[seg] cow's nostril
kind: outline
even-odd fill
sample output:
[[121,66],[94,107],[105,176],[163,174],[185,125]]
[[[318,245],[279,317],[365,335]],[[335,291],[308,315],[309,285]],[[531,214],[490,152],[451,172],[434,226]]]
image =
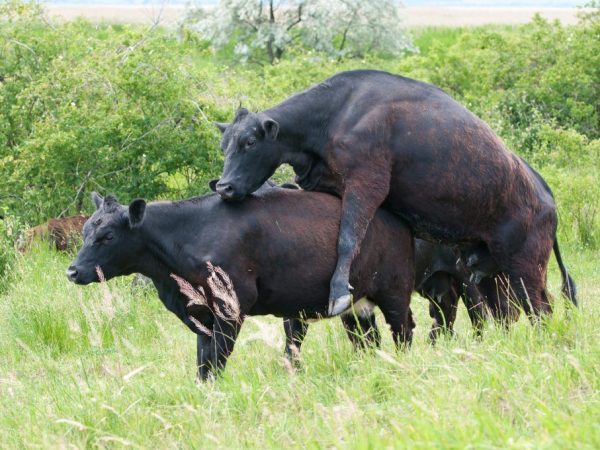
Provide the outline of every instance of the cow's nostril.
[[78,272],[74,266],[72,266],[68,268],[66,272],[66,276],[70,279],[68,280],[74,281],[76,278],[78,274]]
[[223,184],[217,183],[216,189],[218,194],[223,198],[230,198],[232,197],[234,193],[234,189],[232,185],[230,184]]

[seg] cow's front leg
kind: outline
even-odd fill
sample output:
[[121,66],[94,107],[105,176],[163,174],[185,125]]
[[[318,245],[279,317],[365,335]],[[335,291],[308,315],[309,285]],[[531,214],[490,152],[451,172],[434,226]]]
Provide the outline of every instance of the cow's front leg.
[[209,377],[211,373],[210,361],[211,343],[211,337],[205,334],[197,334],[197,377],[199,381],[206,381]]
[[342,199],[342,207],[340,227],[337,248],[337,265],[330,286],[330,291],[328,312],[330,316],[339,315],[351,306],[352,300],[349,281],[351,265],[353,260],[358,253],[362,241],[378,207],[382,204],[389,192],[389,174],[369,170],[353,174],[352,177],[348,177]]
[[227,359],[233,350],[235,342],[241,326],[241,318],[239,321],[231,320],[225,320],[216,316],[213,327],[213,334],[210,345],[210,358],[209,363],[210,369],[218,372],[225,368]]

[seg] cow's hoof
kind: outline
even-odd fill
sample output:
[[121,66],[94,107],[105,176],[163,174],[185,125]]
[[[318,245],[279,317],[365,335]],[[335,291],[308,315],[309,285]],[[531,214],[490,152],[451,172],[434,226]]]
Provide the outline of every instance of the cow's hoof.
[[328,315],[332,317],[340,314],[347,310],[351,306],[352,300],[352,294],[348,294],[337,298],[337,299],[329,301]]

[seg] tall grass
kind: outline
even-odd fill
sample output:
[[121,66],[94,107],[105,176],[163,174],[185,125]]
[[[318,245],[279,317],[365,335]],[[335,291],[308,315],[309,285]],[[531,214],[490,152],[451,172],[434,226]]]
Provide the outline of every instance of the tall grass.
[[599,293],[598,253],[565,251],[564,257],[580,287],[581,310],[566,312],[558,296],[560,283],[555,266],[551,268],[550,287],[556,297],[556,313],[543,328],[533,328],[523,319],[508,332],[489,324],[480,340],[472,335],[463,307],[458,319],[456,336],[430,347],[426,337],[430,323],[425,302],[416,295],[413,300],[417,325],[415,342],[410,352],[396,353],[387,332],[380,352],[354,353],[337,319],[312,325],[301,353],[302,369],[290,375],[283,363],[283,330],[279,318],[252,318],[246,322],[223,377],[200,386],[194,382],[195,337],[161,305],[152,288],[133,289],[129,278],[114,279],[103,285],[76,286],[68,282],[63,274],[71,259],[40,247],[19,260],[6,293],[0,299],[0,440],[3,448],[46,447],[241,448],[329,447],[340,448],[466,448],[598,448],[600,444],[600,345],[600,309],[595,300]]

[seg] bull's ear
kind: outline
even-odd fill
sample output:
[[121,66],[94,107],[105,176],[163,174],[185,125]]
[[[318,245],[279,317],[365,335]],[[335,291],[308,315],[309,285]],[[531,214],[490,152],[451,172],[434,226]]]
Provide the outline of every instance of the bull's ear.
[[212,190],[210,191],[216,192],[216,186],[219,180],[220,179],[214,179],[209,181],[209,188]]
[[274,120],[270,118],[266,118],[262,123],[262,126],[265,132],[266,137],[271,140],[275,140],[277,137],[279,129],[279,124]]
[[146,201],[142,199],[134,199],[129,206],[129,215],[128,213],[129,224],[131,228],[136,228],[142,225],[145,214],[146,205]]
[[229,124],[215,121],[215,122],[212,123],[222,132],[220,133],[224,133],[229,125]]
[[92,200],[96,207],[96,209],[100,209],[103,203],[103,201],[104,199],[95,191],[91,193],[91,196]]

